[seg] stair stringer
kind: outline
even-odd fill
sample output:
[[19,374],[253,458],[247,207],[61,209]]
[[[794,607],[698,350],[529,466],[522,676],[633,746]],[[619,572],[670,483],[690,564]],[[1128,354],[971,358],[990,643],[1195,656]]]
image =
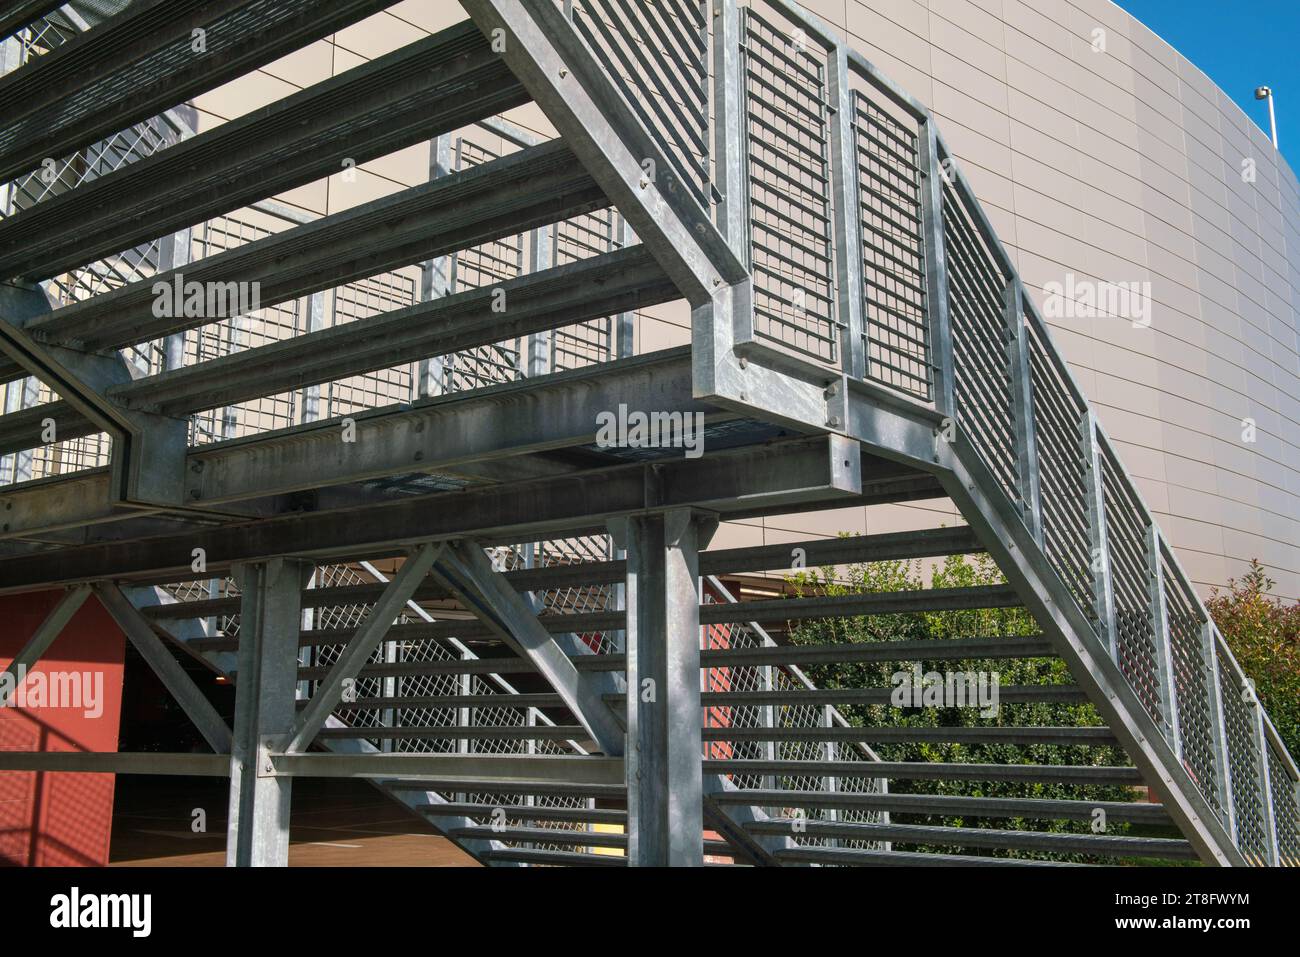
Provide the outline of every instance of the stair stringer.
[[934,472],[967,522],[972,526],[987,550],[1090,699],[1149,786],[1157,790],[1171,818],[1207,865],[1246,867],[1248,863],[1154,721],[1149,716],[1098,633],[1071,599],[1069,589],[1050,566],[1046,555],[960,429],[951,442],[934,437]]
[[1062,658],[1149,786],[1158,790],[1170,816],[1207,865],[1245,866],[1249,865],[1152,718],[1146,712],[1097,631],[1074,602],[1065,583],[1051,567],[1045,552],[957,422],[932,408],[916,405],[885,389],[844,377],[832,407],[847,434],[875,454],[934,474]]

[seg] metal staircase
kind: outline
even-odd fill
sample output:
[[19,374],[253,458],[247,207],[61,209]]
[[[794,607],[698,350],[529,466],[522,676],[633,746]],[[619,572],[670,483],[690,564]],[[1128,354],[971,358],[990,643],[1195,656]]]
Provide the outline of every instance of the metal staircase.
[[[213,756],[78,756],[81,769],[230,775],[230,863],[284,864],[294,776],[364,777],[485,864],[1029,865],[1161,860],[1264,865],[1300,863],[1300,773],[1121,464],[928,112],[795,3],[718,0],[463,0],[467,20],[203,133],[149,139],[182,102],[384,8],[385,2],[137,2],[0,76],[0,178],[9,180],[0,232],[0,381],[8,384],[0,447],[10,464],[0,496],[0,593],[67,586],[65,603],[18,658],[36,659],[91,587],[203,731]],[[1012,661],[1035,681],[1002,687],[999,714],[945,727],[875,721],[893,689],[809,678],[826,667],[912,666],[990,671]],[[808,567],[988,554],[1006,580],[978,586],[735,600],[727,581]],[[917,532],[706,550],[719,521],[948,497],[968,524]],[[316,219],[268,198],[427,141],[429,181]],[[796,623],[1021,607],[1036,626],[893,641],[792,641],[779,631]],[[598,417],[622,408],[704,421],[703,453],[600,436]],[[684,299],[691,312],[690,345],[637,354],[636,311]],[[257,289],[256,309],[158,310],[156,283]],[[215,713],[167,649],[195,656],[237,683],[234,728]],[[41,34],[53,4],[0,4],[5,41]],[[545,140],[500,116],[531,102],[556,131]],[[0,769],[52,767],[41,755],[2,755]],[[206,53],[188,55],[194,29],[212,37]],[[58,187],[34,188],[50,156]],[[1065,703],[1077,721],[1050,724]]]

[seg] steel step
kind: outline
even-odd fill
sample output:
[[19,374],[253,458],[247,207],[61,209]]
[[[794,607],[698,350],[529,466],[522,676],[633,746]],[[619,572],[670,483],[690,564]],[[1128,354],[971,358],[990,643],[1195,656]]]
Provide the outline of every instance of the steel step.
[[[865,823],[846,823],[809,820],[800,822],[800,835],[812,838],[871,841],[889,841],[905,844],[942,844],[961,847],[1033,851],[1042,853],[1087,854],[1111,857],[1146,857],[1170,860],[1197,860],[1197,854],[1188,841],[1177,839],[1058,833],[975,828]],[[748,823],[745,828],[755,834],[788,836],[792,833],[791,822],[766,821]]]
[[627,866],[627,859],[620,855],[597,854],[584,852],[542,850],[521,848],[485,851],[480,857],[486,863],[502,862],[562,866],[622,867]]
[[[536,740],[583,741],[589,739],[589,733],[580,726],[552,726],[540,725],[535,727],[519,726],[481,726],[469,728],[445,727],[407,727],[403,728],[381,727],[366,728],[362,727],[324,728],[318,734],[316,740],[357,739],[386,740],[489,740],[493,739],[512,740]],[[462,786],[456,790],[466,790]]]
[[1043,744],[1067,746],[1074,745],[1115,746],[1118,742],[1106,727],[949,727],[927,728],[893,727],[769,728],[704,728],[704,741],[824,741],[882,743],[919,742],[942,743],[1034,745]]
[[883,811],[893,814],[958,816],[986,818],[1029,818],[1043,820],[1066,820],[1091,821],[1097,808],[1104,810],[1108,820],[1117,822],[1170,825],[1170,820],[1162,805],[1141,803],[1061,800],[1034,798],[1000,798],[913,794],[872,794],[748,789],[714,792],[705,799],[720,805],[745,805],[753,807],[832,808]]
[[[779,691],[739,691],[705,692],[700,696],[705,706],[811,706],[843,704],[848,705],[890,705],[895,688],[839,688],[833,689]],[[1002,686],[999,690],[999,701],[1009,703],[1044,702],[1082,702],[1088,700],[1086,694],[1075,685],[1055,684],[1021,686]],[[626,707],[626,694],[611,694],[603,696],[607,703],[620,707]]]
[[[139,0],[53,51],[0,79],[0,174],[0,183],[38,166],[47,157],[60,158],[175,106],[384,9],[391,0]],[[192,53],[192,29],[206,30],[207,52],[202,56]]]
[[[432,355],[449,354],[566,325],[642,309],[679,298],[677,288],[643,245],[638,245],[522,276],[504,282],[443,297],[135,381],[106,390],[111,399],[129,407],[155,409],[167,415],[179,416],[386,368]],[[495,312],[491,304],[503,295],[510,308],[504,313]]]
[[[260,303],[263,307],[581,214],[608,205],[603,194],[561,141],[553,141],[255,242],[60,309],[30,324],[27,330],[53,343],[76,340],[82,349],[113,349],[203,325],[218,316],[162,318],[153,315],[156,282],[172,282],[179,273],[186,283],[260,283]],[[45,417],[55,418],[61,439],[80,437],[98,430],[62,401],[0,416],[0,454],[30,447]]]
[[340,171],[345,159],[359,164],[526,103],[529,97],[474,24],[467,21],[350,70],[38,204],[0,222],[0,276],[48,277]]
[[263,307],[470,247],[607,206],[609,202],[562,141],[556,140],[429,182],[232,249],[191,264],[66,307],[32,322],[27,328],[51,342],[74,339],[85,348],[117,348],[203,325],[220,317],[155,317],[155,283],[171,283],[179,271],[187,282],[261,282],[260,302]]
[[[550,693],[502,693],[491,694],[397,697],[385,698],[360,698],[352,702],[342,702],[334,708],[335,712],[344,712],[368,710],[395,710],[419,708],[444,709],[487,707],[515,709],[542,708],[562,708],[567,707],[561,695]],[[306,707],[306,699],[297,702],[299,708]]]
[[396,792],[473,794],[513,794],[529,796],[547,796],[622,801],[626,800],[626,787],[619,785],[532,781],[515,784],[498,780],[481,782],[466,781],[462,779],[447,781],[405,781],[398,779],[388,779],[383,782],[385,789]]
[[1069,867],[1088,866],[1067,863],[947,854],[937,854],[893,851],[803,847],[796,849],[775,851],[772,856],[781,864],[804,864],[878,866],[927,866],[950,867],[954,866],[995,867]]
[[936,780],[955,781],[1014,781],[1107,786],[1140,786],[1144,782],[1137,768],[1116,766],[954,763],[932,762],[842,761],[795,761],[736,759],[736,760],[704,760],[704,772],[728,775],[802,775],[844,779]]
[[1040,635],[1019,637],[983,637],[904,641],[833,643],[810,645],[781,645],[753,648],[709,649],[701,652],[701,665],[714,667],[732,667],[776,665],[805,666],[819,664],[882,662],[923,660],[952,660],[1055,657],[1055,652],[1049,640]]
[[560,822],[607,824],[627,824],[627,812],[619,809],[563,808],[493,804],[448,803],[444,804],[430,804],[418,807],[421,811],[431,817],[490,817],[499,808],[505,811],[507,820],[542,820]]
[[627,837],[624,833],[560,829],[520,827],[494,828],[490,825],[451,828],[448,833],[451,837],[479,840],[495,840],[505,842],[534,843],[546,843],[590,847],[602,847],[623,849],[627,847]]

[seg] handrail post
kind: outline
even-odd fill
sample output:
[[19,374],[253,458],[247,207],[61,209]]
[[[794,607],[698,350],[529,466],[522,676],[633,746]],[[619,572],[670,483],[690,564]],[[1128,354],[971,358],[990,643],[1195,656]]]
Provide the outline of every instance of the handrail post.
[[743,39],[741,17],[736,0],[713,0],[714,137],[715,181],[719,195],[715,224],[740,261],[747,266],[749,262],[749,242],[747,234],[748,202],[746,179],[743,119],[745,115],[744,88],[741,75],[741,50]]
[[830,122],[831,152],[829,166],[832,183],[832,193],[838,310],[842,340],[842,370],[851,378],[861,380],[866,378],[863,302],[864,294],[861,222],[859,211],[853,93],[850,87],[847,49],[842,42],[828,52],[828,85],[832,116]]
[[1213,739],[1214,756],[1218,772],[1216,784],[1216,792],[1224,812],[1225,823],[1234,843],[1239,841],[1234,803],[1232,797],[1233,791],[1222,695],[1222,677],[1217,654],[1217,633],[1212,621],[1207,617],[1200,628],[1202,651],[1211,685],[1211,691],[1208,702],[1210,723]]
[[1179,724],[1177,693],[1175,684],[1172,657],[1172,640],[1170,631],[1162,555],[1162,535],[1153,520],[1147,527],[1145,543],[1147,563],[1147,577],[1150,601],[1149,608],[1151,617],[1152,637],[1156,653],[1156,679],[1161,710],[1165,720],[1167,740],[1180,760],[1184,757]]
[[1112,658],[1118,661],[1118,630],[1115,618],[1113,586],[1105,508],[1102,473],[1097,440],[1097,425],[1095,415],[1089,408],[1082,416],[1080,437],[1088,517],[1089,540],[1091,548],[1090,568],[1094,584],[1094,611],[1099,621],[1101,635]]
[[947,295],[947,283],[942,208],[943,175],[937,133],[933,119],[928,116],[921,125],[918,138],[920,172],[923,179],[921,210],[924,240],[927,314],[930,328],[930,362],[933,379],[933,400],[936,411],[946,416],[955,416],[954,375],[952,342]]
[[1027,328],[1024,319],[1024,295],[1023,286],[1018,276],[1012,275],[1005,288],[1005,309],[1011,377],[1011,397],[1019,483],[1025,521],[1039,545],[1043,545],[1040,479],[1038,468],[1037,438],[1033,407],[1033,393]]

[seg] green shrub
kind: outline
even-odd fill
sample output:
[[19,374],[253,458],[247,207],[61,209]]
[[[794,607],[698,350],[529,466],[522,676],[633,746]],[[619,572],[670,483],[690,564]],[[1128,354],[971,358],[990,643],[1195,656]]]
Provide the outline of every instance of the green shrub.
[[1269,579],[1258,561],[1252,561],[1250,569],[1240,580],[1229,580],[1227,592],[1215,589],[1206,606],[1247,676],[1254,680],[1258,696],[1292,755],[1300,754],[1300,605],[1287,604],[1269,595],[1276,583]]

